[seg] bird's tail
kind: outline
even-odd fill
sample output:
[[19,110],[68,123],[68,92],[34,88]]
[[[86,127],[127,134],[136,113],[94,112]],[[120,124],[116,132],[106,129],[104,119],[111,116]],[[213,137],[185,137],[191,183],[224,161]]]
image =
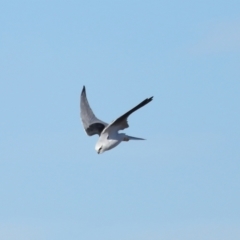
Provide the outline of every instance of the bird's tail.
[[130,136],[126,135],[126,138],[125,136],[124,141],[135,140],[146,140],[146,139],[135,137]]

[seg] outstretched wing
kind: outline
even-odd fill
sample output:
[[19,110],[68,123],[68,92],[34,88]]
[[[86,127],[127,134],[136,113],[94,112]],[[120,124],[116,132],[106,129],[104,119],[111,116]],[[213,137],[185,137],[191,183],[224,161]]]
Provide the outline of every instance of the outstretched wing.
[[115,120],[111,123],[104,129],[102,133],[104,133],[112,131],[112,130],[117,131],[122,130],[129,127],[127,120],[128,117],[134,112],[147,104],[152,101],[153,97],[151,97],[146,99],[130,110]]
[[103,130],[108,124],[102,121],[97,118],[96,117],[90,107],[87,99],[85,86],[83,86],[83,87],[80,98],[80,114],[83,125],[86,132],[89,136],[96,134],[100,135]]

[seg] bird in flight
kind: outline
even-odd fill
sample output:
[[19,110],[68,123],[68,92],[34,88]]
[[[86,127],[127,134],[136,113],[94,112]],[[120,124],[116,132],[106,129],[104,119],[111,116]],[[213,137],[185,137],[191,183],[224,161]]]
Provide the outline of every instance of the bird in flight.
[[96,117],[91,109],[87,99],[85,85],[83,87],[80,98],[80,114],[83,125],[87,135],[91,136],[97,134],[100,136],[96,144],[95,149],[98,154],[102,153],[115,147],[123,141],[136,140],[144,140],[146,139],[129,136],[123,133],[119,133],[118,131],[122,130],[129,127],[127,119],[129,115],[147,104],[152,101],[153,97],[147,98],[140,103],[136,106],[121,116],[119,117],[109,124],[106,123],[100,120]]

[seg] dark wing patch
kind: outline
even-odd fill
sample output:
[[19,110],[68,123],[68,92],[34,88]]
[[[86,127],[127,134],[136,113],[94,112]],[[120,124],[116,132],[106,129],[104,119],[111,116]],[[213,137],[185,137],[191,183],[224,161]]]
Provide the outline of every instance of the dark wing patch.
[[105,125],[101,123],[94,123],[90,125],[89,126],[87,129],[85,129],[88,135],[91,136],[95,134],[96,134],[100,135],[103,130],[105,127]]

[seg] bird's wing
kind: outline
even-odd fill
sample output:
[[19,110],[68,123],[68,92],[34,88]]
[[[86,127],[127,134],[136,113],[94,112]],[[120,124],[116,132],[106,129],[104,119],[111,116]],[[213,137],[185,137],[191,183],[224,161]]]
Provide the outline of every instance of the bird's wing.
[[96,117],[90,107],[87,99],[85,86],[83,86],[83,87],[80,98],[80,114],[83,125],[86,132],[89,136],[96,134],[100,135],[103,130],[108,124],[102,121],[97,118]]
[[151,97],[146,99],[130,110],[115,120],[107,126],[106,127],[102,132],[102,134],[107,133],[105,132],[117,131],[122,130],[129,127],[127,120],[128,116],[134,112],[147,104],[152,101],[153,97]]

